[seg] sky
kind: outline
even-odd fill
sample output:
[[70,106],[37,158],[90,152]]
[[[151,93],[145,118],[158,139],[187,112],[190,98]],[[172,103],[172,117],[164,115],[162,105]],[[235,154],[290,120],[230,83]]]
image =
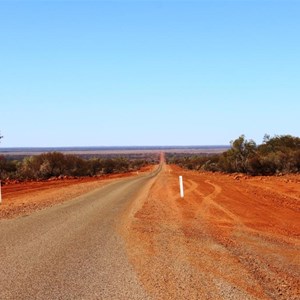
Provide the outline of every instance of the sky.
[[286,134],[300,136],[300,1],[278,0],[252,0],[146,1],[96,1],[50,1],[38,0],[32,1],[0,0],[0,130],[3,137],[0,147],[112,146],[157,145],[227,145],[241,134],[260,143],[266,133],[272,136]]

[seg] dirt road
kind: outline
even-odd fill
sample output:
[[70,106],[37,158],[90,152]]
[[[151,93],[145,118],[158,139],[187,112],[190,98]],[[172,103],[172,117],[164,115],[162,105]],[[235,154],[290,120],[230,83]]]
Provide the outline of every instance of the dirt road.
[[157,173],[142,176],[120,180],[107,185],[90,193],[59,205],[25,216],[10,220],[0,220],[0,299],[148,299],[135,274],[127,258],[124,242],[115,230],[120,214],[127,210],[133,199],[138,199],[139,194],[146,194]]
[[[254,177],[185,171],[177,167],[162,164],[162,170],[155,176],[144,175],[109,183],[94,191],[70,201],[26,216],[0,221],[0,299],[192,299],[277,299],[291,300],[300,299],[300,175],[276,177]],[[185,199],[179,198],[178,175],[184,175]],[[39,190],[38,200],[44,193]]]
[[[128,228],[122,233],[127,241],[127,252],[140,280],[148,293],[154,299],[300,299],[300,176],[281,177],[249,178],[242,176],[185,171],[175,166],[164,166],[142,207],[133,209],[130,216],[124,215]],[[183,175],[185,188],[185,199],[179,198],[178,175]]]

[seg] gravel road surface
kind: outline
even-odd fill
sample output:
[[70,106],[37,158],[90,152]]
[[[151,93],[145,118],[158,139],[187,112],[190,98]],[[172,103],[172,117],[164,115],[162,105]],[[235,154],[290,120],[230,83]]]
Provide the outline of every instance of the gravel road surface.
[[10,220],[0,220],[0,226],[0,299],[149,299],[139,282],[132,267],[128,261],[124,242],[116,230],[120,217],[140,194],[146,194],[160,169],[155,172],[135,178],[123,179],[105,186],[90,193],[60,205],[31,214],[31,215]]

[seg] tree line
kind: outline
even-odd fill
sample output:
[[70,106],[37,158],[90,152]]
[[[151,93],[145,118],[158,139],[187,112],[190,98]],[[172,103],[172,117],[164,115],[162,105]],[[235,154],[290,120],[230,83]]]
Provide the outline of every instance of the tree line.
[[109,158],[95,158],[87,159],[74,155],[65,154],[58,152],[50,152],[23,158],[22,160],[12,160],[5,156],[0,156],[0,179],[31,180],[43,180],[55,177],[75,177],[94,176],[117,173],[121,173],[138,170],[144,166],[158,162],[158,158],[149,156],[149,159],[130,159],[125,157]]
[[196,170],[219,171],[229,173],[243,173],[251,175],[269,175],[291,173],[296,173],[300,172],[300,138],[289,135],[276,135],[272,137],[265,135],[262,144],[258,145],[252,140],[247,140],[243,134],[235,140],[231,141],[231,145],[230,149],[220,154],[186,155],[182,156],[175,154],[168,154],[166,157],[167,163],[172,164],[177,164],[184,168]]

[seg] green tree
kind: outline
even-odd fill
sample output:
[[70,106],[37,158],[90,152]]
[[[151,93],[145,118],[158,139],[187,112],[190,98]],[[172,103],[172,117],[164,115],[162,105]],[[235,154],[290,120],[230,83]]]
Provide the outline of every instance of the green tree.
[[252,140],[246,140],[244,135],[242,135],[237,139],[231,142],[231,149],[230,149],[224,153],[224,159],[221,159],[221,161],[225,161],[224,165],[227,170],[224,171],[244,172],[248,172],[249,168],[249,159],[255,155],[257,147],[256,148],[256,143]]

